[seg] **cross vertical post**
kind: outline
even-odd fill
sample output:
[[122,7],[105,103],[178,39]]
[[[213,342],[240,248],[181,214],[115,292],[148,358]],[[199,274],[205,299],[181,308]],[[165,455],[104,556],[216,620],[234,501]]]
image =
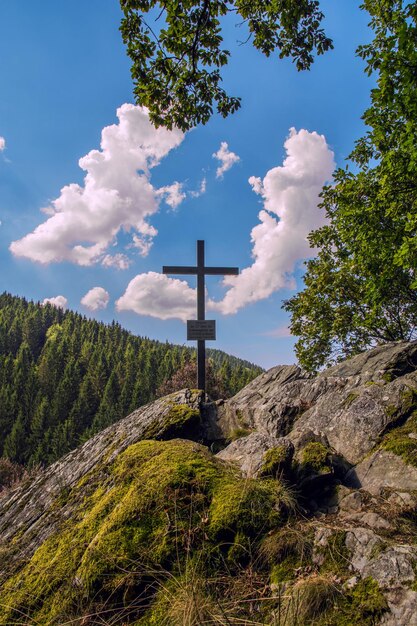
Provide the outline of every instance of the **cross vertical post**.
[[[205,255],[205,244],[204,240],[198,240],[197,244],[197,320],[200,321],[205,320],[205,277],[204,273]],[[204,338],[197,340],[197,388],[205,391],[206,387],[205,364],[206,354]]]
[[197,266],[163,266],[162,270],[163,274],[190,275],[197,275],[197,321],[189,320],[187,323],[187,331],[189,324],[194,325],[188,333],[187,338],[193,340],[197,340],[197,387],[205,392],[206,384],[205,356],[206,352],[205,347],[205,341],[208,339],[215,339],[215,324],[214,320],[205,321],[205,275],[239,275],[239,269],[235,267],[205,267],[205,244],[204,240],[197,240]]

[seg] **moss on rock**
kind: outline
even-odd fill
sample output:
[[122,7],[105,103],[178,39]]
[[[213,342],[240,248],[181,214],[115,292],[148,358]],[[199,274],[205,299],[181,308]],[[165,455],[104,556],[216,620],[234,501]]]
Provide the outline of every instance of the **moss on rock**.
[[289,453],[288,446],[282,445],[270,449],[263,455],[263,463],[260,472],[260,476],[269,476],[276,477],[286,470],[291,462],[292,457]]
[[325,613],[319,621],[315,622],[315,626],[374,626],[379,623],[381,618],[388,609],[388,604],[377,583],[373,578],[368,577],[359,581],[352,589],[342,590],[334,605],[332,610]]
[[319,473],[327,473],[331,471],[330,451],[326,446],[319,442],[311,442],[306,445],[302,451],[301,464],[302,468],[306,471],[313,471]]
[[209,512],[209,522],[208,529],[211,536],[216,540],[231,540],[238,531],[253,536],[266,532],[273,526],[279,524],[280,516],[277,506],[279,502],[281,491],[274,480],[260,480],[237,477],[230,477],[224,480],[220,488],[214,493]]
[[244,437],[248,436],[251,432],[254,432],[250,429],[245,427],[237,427],[231,431],[227,440],[230,442],[232,442]]
[[169,440],[181,436],[187,437],[191,439],[193,434],[200,429],[201,422],[200,411],[185,404],[181,404],[171,403],[168,411],[161,422],[157,420],[146,429],[143,435],[143,439]]
[[320,570],[322,573],[329,572],[342,576],[349,573],[350,558],[351,556],[346,544],[346,531],[340,530],[335,530],[330,536],[327,541],[327,546],[317,550],[321,552],[323,556],[323,561]]
[[[175,577],[195,555],[204,564],[208,574],[213,553],[220,553],[226,540],[242,545],[245,537],[253,537],[269,531],[273,524],[279,523],[282,488],[277,480],[249,481],[240,477],[236,470],[218,460],[203,446],[184,440],[159,441],[145,440],[130,446],[104,471],[93,472],[71,491],[71,497],[74,507],[71,519],[63,523],[60,529],[43,543],[24,566],[0,588],[0,624],[7,626],[14,622],[56,625],[99,610],[114,611],[117,606],[120,624],[128,614],[139,619],[156,592],[160,580]],[[224,559],[219,558],[216,566],[226,565]]]
[[400,457],[408,464],[417,467],[417,411],[414,411],[410,418],[407,420],[403,426],[393,429],[386,434],[382,442],[381,447],[386,450],[391,452]]

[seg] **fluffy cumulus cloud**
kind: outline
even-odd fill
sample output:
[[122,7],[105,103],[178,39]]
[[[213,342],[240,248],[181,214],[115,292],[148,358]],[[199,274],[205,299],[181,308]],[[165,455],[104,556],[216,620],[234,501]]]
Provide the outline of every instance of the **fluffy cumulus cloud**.
[[68,302],[67,298],[61,295],[57,295],[59,296],[49,298],[45,298],[42,303],[42,305],[50,304],[58,308],[62,308],[64,311],[67,307]]
[[[264,179],[251,177],[249,181],[255,193],[262,197],[264,207],[259,213],[259,222],[251,231],[253,263],[238,275],[225,277],[223,283],[228,289],[222,301],[208,300],[206,308],[226,314],[233,314],[245,305],[266,298],[279,289],[294,286],[293,273],[298,262],[313,255],[307,239],[308,233],[325,223],[324,213],[318,208],[319,196],[323,184],[330,180],[334,167],[334,156],[327,144],[325,137],[315,132],[291,129],[285,144],[286,156],[283,164],[268,171]],[[150,315],[161,319],[178,318],[184,321],[195,316],[196,292],[185,282],[153,272],[135,276],[116,305],[119,310],[131,310],[143,315]],[[289,333],[287,326],[270,332],[271,336],[284,337]]]
[[90,310],[93,311],[106,308],[109,302],[109,294],[104,288],[100,287],[94,287],[85,294],[81,300],[81,304]]
[[227,142],[221,142],[219,150],[215,153],[212,154],[213,158],[217,159],[221,164],[216,171],[216,178],[222,178],[225,173],[236,163],[240,161],[240,157],[236,154],[229,150]]
[[165,275],[154,272],[148,272],[137,276],[130,281],[124,294],[116,303],[117,311],[133,311],[139,314],[152,316],[164,320],[172,318],[177,318],[183,321],[195,317],[196,311],[196,290],[191,288],[185,281],[171,278]]
[[0,136],[0,152],[4,150],[6,146],[6,142],[4,137],[2,136]]
[[121,231],[132,232],[132,244],[142,255],[146,255],[157,232],[149,223],[149,219],[158,209],[162,197],[172,207],[176,207],[183,199],[180,182],[159,190],[154,188],[150,181],[150,170],[159,164],[162,158],[181,143],[184,134],[178,130],[156,129],[150,122],[146,109],[125,103],[117,111],[119,123],[103,128],[100,149],[91,151],[79,161],[79,165],[86,173],[83,185],[69,184],[62,189],[59,197],[42,211],[49,217],[30,233],[9,246],[14,255],[46,264],[53,262],[68,261],[84,266],[101,263],[105,266],[124,268],[129,264],[128,256],[119,253],[112,256],[108,249],[117,242],[117,236]]
[[294,286],[292,275],[297,264],[300,260],[313,256],[306,237],[312,230],[324,224],[325,217],[322,211],[318,209],[319,195],[324,183],[330,180],[334,167],[334,156],[327,144],[324,136],[314,132],[292,129],[285,143],[286,157],[282,165],[269,170],[263,180],[252,176],[249,181],[254,191],[262,197],[264,207],[259,214],[259,223],[251,230],[253,264],[242,271],[238,277],[225,277],[224,284],[228,290],[223,300],[211,306],[224,314],[231,314],[247,304],[266,298],[279,289]]
[[183,184],[176,181],[173,184],[159,188],[156,195],[163,197],[165,201],[172,209],[176,209],[181,203],[185,199],[186,195],[183,191]]

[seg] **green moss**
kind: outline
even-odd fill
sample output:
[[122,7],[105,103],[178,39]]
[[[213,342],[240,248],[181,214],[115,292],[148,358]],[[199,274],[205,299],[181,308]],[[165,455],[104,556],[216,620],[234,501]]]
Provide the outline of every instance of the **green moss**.
[[324,560],[320,568],[320,572],[330,572],[342,576],[348,573],[350,561],[350,554],[346,544],[346,531],[336,531],[328,538],[327,546],[321,549],[324,557]]
[[230,441],[234,441],[241,438],[248,436],[252,431],[251,429],[242,427],[240,427],[232,430],[229,435],[228,440]]
[[238,408],[237,407],[235,411],[237,419],[241,422],[244,421],[244,415],[242,410]]
[[266,480],[262,481],[237,477],[233,478],[227,477],[213,496],[209,512],[209,524],[208,529],[211,536],[217,540],[230,540],[238,531],[253,536],[267,532],[273,525],[277,525],[281,519],[277,509],[277,505],[281,491],[275,480]]
[[409,387],[403,391],[401,395],[403,407],[407,410],[410,410],[416,407],[417,399],[417,389]]
[[236,418],[239,425],[235,428],[231,430],[228,436],[228,441],[230,442],[249,435],[253,430],[249,425],[242,410],[236,407],[235,412]]
[[359,397],[359,394],[354,392],[350,392],[343,402],[342,405],[344,408],[349,408],[354,401]]
[[381,540],[374,544],[370,553],[370,559],[374,559],[381,555],[388,546],[388,544],[384,541]]
[[396,405],[387,405],[385,409],[385,411],[388,417],[391,418],[395,416],[398,412],[399,411],[399,407]]
[[273,566],[271,571],[270,578],[270,583],[274,585],[279,585],[286,582],[294,580],[296,577],[296,571],[299,566],[299,562],[298,558],[294,555],[290,555],[284,559],[279,563]]
[[259,549],[259,555],[261,562],[270,567],[270,580],[271,584],[279,585],[286,582],[294,580],[303,568],[311,564],[312,549],[313,543],[313,533],[311,529],[305,527],[299,528],[288,525],[272,533],[263,539]]
[[288,449],[284,446],[278,446],[268,450],[263,457],[263,462],[260,471],[260,476],[271,476],[275,477],[279,475],[285,468],[285,466],[288,461]]
[[382,448],[400,457],[408,464],[417,467],[417,439],[409,436],[417,433],[417,412],[414,412],[403,426],[392,430],[386,434],[381,444]]
[[233,569],[239,568],[243,566],[247,565],[250,560],[251,556],[251,551],[252,546],[250,538],[245,534],[241,532],[238,532],[235,537],[234,540],[227,553],[227,562],[229,566]]
[[306,469],[322,473],[329,472],[331,467],[330,458],[330,450],[320,442],[309,442],[304,448],[302,452],[302,457],[301,464]]
[[200,411],[185,404],[171,404],[167,413],[161,422],[156,421],[147,428],[142,436],[145,439],[169,440],[182,435],[186,431],[193,430],[200,425]]
[[[110,613],[116,606],[121,623],[129,613],[129,621],[142,616],[141,601],[148,606],[162,579],[170,579],[173,573],[181,571],[195,554],[208,569],[212,553],[220,549],[227,537],[234,541],[235,552],[242,543],[241,536],[250,537],[269,530],[279,519],[281,491],[279,481],[250,481],[240,478],[234,469],[214,458],[206,448],[195,443],[178,440],[166,441],[145,440],[129,447],[107,468],[98,470],[71,491],[71,502],[75,505],[70,518],[43,543],[24,566],[0,588],[0,625],[7,626],[21,620],[22,615],[27,616],[28,623],[55,625],[64,623],[99,609],[101,601]],[[137,616],[132,613],[132,603],[139,608]]]
[[388,609],[387,601],[381,592],[376,581],[369,577],[358,582],[358,584],[350,590],[344,592],[337,601],[332,611],[326,613],[320,621],[314,623],[318,626],[374,626],[379,622],[383,615]]
[[392,452],[396,455],[402,457],[407,464],[417,467],[417,440],[411,439],[406,433],[395,433],[394,437],[392,433],[383,443],[383,448],[388,451]]

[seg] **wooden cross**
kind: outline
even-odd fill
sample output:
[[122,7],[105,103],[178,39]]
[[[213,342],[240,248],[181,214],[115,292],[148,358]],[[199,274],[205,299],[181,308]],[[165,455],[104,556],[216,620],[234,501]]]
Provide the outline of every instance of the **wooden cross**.
[[[204,240],[197,240],[197,266],[163,266],[162,270],[164,274],[185,275],[197,275],[197,320],[201,321],[205,320],[205,275],[239,275],[239,269],[235,267],[205,267]],[[206,384],[205,365],[205,339],[197,339],[197,388],[205,391]]]

